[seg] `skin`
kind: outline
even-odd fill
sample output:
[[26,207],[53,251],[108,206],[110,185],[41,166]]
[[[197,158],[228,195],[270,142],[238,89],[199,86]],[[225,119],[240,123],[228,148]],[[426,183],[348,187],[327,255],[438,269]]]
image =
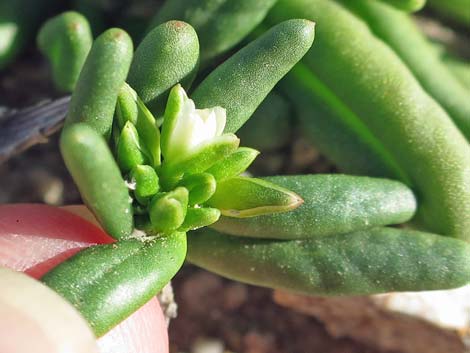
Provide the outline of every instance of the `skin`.
[[444,110],[430,97],[392,49],[372,34],[367,25],[336,2],[324,0],[280,0],[273,8],[268,17],[270,23],[278,23],[289,18],[306,17],[316,20],[318,25],[318,39],[303,61],[330,90],[358,116],[368,129],[378,138],[409,177],[411,187],[418,196],[418,211],[416,219],[424,228],[435,233],[451,236],[470,241],[470,173],[470,146]]
[[[82,248],[95,244],[104,244],[114,241],[97,226],[92,214],[84,206],[76,206],[66,211],[53,207],[41,205],[20,205],[0,205],[0,264],[26,273],[35,278],[40,277],[47,271]],[[165,320],[157,299],[154,298],[130,317],[97,341],[101,353],[168,353],[168,339]],[[16,327],[13,332],[0,331],[0,351],[4,352],[2,344],[2,335],[17,335],[19,341],[24,339],[23,332]],[[34,350],[39,353],[51,353],[50,346],[46,346],[44,351]]]
[[[0,294],[0,333],[1,340],[0,348],[3,353],[23,352],[45,352],[54,353],[59,352],[82,353],[91,353],[97,351],[96,340],[87,323],[71,305],[51,289],[30,277],[19,272],[0,266],[0,283],[2,283],[2,290]],[[10,331],[18,331],[19,327],[21,334],[29,339],[19,339],[18,334]]]

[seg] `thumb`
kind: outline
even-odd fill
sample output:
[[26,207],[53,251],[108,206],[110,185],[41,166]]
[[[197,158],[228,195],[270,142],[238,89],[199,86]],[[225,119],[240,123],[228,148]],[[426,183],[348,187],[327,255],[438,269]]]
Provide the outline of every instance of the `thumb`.
[[[16,204],[14,205],[0,205],[0,265],[24,272],[37,278],[81,249],[92,245],[113,242],[111,238],[99,228],[85,219],[93,216],[84,208],[75,208],[71,211],[80,213],[80,216],[65,210],[45,205]],[[107,334],[98,340],[100,352],[105,353],[168,353],[168,338],[165,320],[157,299],[154,298],[135,313]]]
[[97,353],[96,341],[90,329],[85,321],[71,305],[56,293],[43,284],[24,274],[0,266],[0,281],[2,290],[0,292],[0,352],[5,353],[30,352],[43,353],[58,353],[62,352],[79,353]]

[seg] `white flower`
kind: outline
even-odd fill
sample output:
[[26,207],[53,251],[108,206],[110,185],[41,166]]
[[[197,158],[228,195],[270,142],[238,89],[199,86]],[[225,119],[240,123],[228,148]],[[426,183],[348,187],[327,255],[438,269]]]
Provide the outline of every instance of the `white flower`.
[[189,99],[181,86],[177,85],[171,90],[162,128],[162,152],[165,160],[173,162],[184,159],[190,155],[200,147],[204,145],[209,144],[217,137],[222,135],[226,122],[226,110],[220,107],[216,107],[205,109],[196,109],[193,100]]

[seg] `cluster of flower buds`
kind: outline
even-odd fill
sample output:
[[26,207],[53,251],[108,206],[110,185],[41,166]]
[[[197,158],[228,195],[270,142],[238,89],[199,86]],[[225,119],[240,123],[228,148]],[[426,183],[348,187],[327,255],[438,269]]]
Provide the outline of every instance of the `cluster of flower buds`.
[[180,85],[175,86],[170,92],[164,115],[160,125],[130,86],[126,83],[119,94],[113,131],[114,149],[118,163],[131,191],[136,228],[142,230],[151,235],[167,234],[176,231],[188,231],[212,224],[218,220],[221,214],[231,217],[248,217],[271,213],[287,211],[300,205],[303,201],[299,196],[288,190],[263,180],[240,176],[260,153],[253,149],[239,146],[240,141],[235,134],[223,133],[226,122],[225,108],[217,107],[199,110]]

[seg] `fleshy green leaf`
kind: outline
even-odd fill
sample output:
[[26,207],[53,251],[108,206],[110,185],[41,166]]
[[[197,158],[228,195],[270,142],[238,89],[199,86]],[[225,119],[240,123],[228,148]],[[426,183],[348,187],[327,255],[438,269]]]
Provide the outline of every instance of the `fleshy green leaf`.
[[188,98],[183,88],[178,84],[171,89],[169,95],[165,110],[161,136],[161,148],[163,156],[167,156],[170,148],[170,138],[175,125],[179,114]]
[[242,173],[247,169],[259,154],[260,152],[254,149],[246,147],[240,147],[234,152],[228,156],[224,159],[218,162],[208,169],[207,172],[213,175],[217,181],[221,181],[228,178],[240,175]]
[[386,179],[336,174],[316,174],[312,175],[295,175],[268,177],[263,179],[298,193],[305,201],[300,207],[290,212],[273,214],[250,218],[239,219],[230,217],[222,217],[213,227],[224,233],[259,238],[296,239],[315,238],[343,234],[384,225],[400,224],[408,221],[414,216],[416,209],[416,200],[411,189],[400,182]]
[[120,167],[123,172],[127,172],[136,166],[145,163],[146,159],[144,154],[143,154],[139,139],[139,136],[135,127],[129,120],[124,126],[124,128],[122,129],[117,148],[117,157],[118,163]]
[[188,238],[188,260],[193,264],[231,279],[255,285],[287,290],[310,295],[332,296],[337,295],[367,295],[397,291],[413,291],[447,289],[460,287],[469,283],[470,275],[470,244],[459,240],[433,234],[404,229],[386,228],[375,228],[363,231],[310,240],[275,240],[242,238],[230,236],[206,228],[193,232]]
[[161,162],[160,139],[160,133],[155,118],[135,92],[126,82],[122,87],[119,95],[117,107],[117,113],[119,124],[124,124],[128,121],[131,121],[135,126],[141,140],[141,146],[142,150],[147,156],[153,167],[159,166]]
[[131,179],[135,184],[135,189],[134,193],[138,201],[142,204],[147,204],[148,198],[156,194],[159,190],[159,180],[158,176],[153,168],[147,165],[138,165],[132,169],[131,174]]
[[205,208],[188,208],[185,220],[179,229],[179,231],[186,231],[198,229],[215,223],[219,219],[221,214],[219,210],[214,208],[209,208],[203,207]]
[[159,233],[168,233],[177,229],[182,225],[186,215],[189,194],[187,189],[183,187],[177,187],[175,190],[155,196],[151,201],[149,208],[149,214],[152,228],[152,232]]
[[177,182],[181,178],[183,174],[193,174],[200,173],[205,171],[217,162],[225,158],[237,149],[239,144],[239,139],[233,134],[225,134],[215,138],[211,144],[203,145],[186,159],[176,163],[164,163],[161,173],[161,177],[165,186],[170,187]]
[[135,91],[130,88],[127,84],[124,84],[119,93],[117,101],[116,110],[117,121],[120,129],[124,129],[123,128],[127,121],[132,122],[135,126],[137,122],[138,113],[138,109],[136,101],[137,99],[137,95]]
[[157,294],[171,279],[183,264],[186,253],[186,234],[178,232],[151,240],[126,240],[111,244],[93,246],[78,253],[50,271],[41,280],[69,301],[83,316],[88,322],[96,335],[101,336],[118,324]]
[[302,198],[293,192],[274,184],[261,179],[241,177],[233,177],[217,184],[217,189],[214,195],[205,203],[209,206],[219,209],[224,216],[240,218],[257,216],[266,214],[289,211],[298,207],[303,203]]
[[201,204],[208,200],[212,196],[216,190],[216,181],[213,175],[206,173],[199,174],[195,174],[189,175],[183,178],[179,185],[183,186],[187,188],[189,192],[189,205]]

